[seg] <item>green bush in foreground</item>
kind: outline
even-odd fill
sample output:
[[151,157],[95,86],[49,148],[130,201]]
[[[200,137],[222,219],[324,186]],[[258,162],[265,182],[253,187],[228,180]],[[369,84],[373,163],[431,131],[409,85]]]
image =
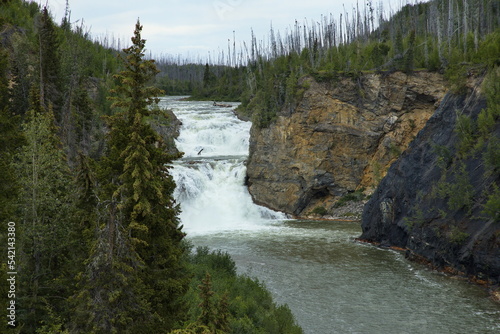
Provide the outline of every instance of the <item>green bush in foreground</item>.
[[189,312],[184,328],[172,333],[269,333],[298,334],[303,332],[297,324],[288,306],[284,305],[280,306],[273,302],[270,292],[257,280],[236,273],[236,265],[229,255],[221,251],[210,251],[205,247],[200,247],[189,255],[189,262],[193,276],[189,290],[186,296]]

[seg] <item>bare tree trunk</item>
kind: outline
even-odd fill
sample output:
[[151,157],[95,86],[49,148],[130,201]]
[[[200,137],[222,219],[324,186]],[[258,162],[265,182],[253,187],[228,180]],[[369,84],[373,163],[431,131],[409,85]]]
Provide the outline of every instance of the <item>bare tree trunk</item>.
[[467,48],[468,28],[468,19],[469,11],[468,4],[468,0],[462,0],[464,1],[463,20],[463,34],[464,54],[464,58],[467,59]]
[[343,26],[342,19],[342,14],[340,14],[340,33],[339,37],[340,41],[339,44],[343,44],[343,28],[342,24]]
[[451,56],[452,45],[451,44],[453,35],[454,19],[453,4],[453,0],[449,0],[448,3],[448,25],[447,30],[448,58],[452,57]]

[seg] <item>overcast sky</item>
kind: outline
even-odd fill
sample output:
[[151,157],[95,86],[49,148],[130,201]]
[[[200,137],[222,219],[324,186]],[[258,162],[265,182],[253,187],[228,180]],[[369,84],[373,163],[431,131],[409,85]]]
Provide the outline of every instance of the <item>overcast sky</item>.
[[[252,27],[258,40],[267,38],[271,22],[274,29],[283,32],[293,24],[296,18],[300,23],[305,19],[319,21],[322,15],[333,14],[338,22],[338,15],[344,11],[343,4],[348,13],[352,13],[352,6],[356,4],[356,0],[183,0],[69,0],[71,15],[71,21],[80,24],[82,19],[93,36],[111,36],[125,40],[128,45],[138,18],[143,26],[142,36],[147,40],[146,47],[153,55],[166,54],[176,55],[180,54],[186,57],[195,58],[199,55],[203,58],[220,50],[227,50],[229,38],[233,44],[233,30],[235,36],[237,49],[244,41],[249,44]],[[57,23],[61,22],[65,10],[66,0],[48,0],[49,7]],[[404,0],[383,0],[385,9],[389,10],[389,2],[396,3]],[[360,6],[364,5],[366,0],[360,0]],[[37,0],[44,5],[47,0]],[[380,0],[374,0],[377,4]]]

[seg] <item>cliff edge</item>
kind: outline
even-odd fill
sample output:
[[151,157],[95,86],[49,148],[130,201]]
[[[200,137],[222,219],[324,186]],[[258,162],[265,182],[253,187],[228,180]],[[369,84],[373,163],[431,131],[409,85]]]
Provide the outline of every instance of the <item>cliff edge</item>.
[[276,121],[266,128],[259,128],[254,124],[251,130],[250,149],[247,170],[248,188],[255,202],[296,216],[307,216],[320,207],[324,214],[332,214],[339,199],[356,190],[362,190],[368,194],[373,191],[385,174],[388,167],[403,152],[434,112],[445,95],[446,90],[442,76],[436,73],[420,72],[409,75],[399,72],[381,74],[360,74],[353,76],[340,76],[319,82],[312,77],[302,78],[300,84],[307,88],[300,103],[293,111],[283,110],[278,116]]

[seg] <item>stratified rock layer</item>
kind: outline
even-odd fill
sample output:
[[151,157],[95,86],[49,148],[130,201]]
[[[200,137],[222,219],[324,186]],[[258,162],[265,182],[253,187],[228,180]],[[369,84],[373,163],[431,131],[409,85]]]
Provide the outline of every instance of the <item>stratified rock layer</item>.
[[308,215],[314,208],[321,206],[332,212],[335,201],[346,193],[364,187],[368,193],[378,184],[390,164],[401,154],[434,112],[445,94],[446,90],[441,76],[435,73],[419,72],[409,76],[400,72],[388,74],[364,74],[356,78],[344,77],[320,83],[309,77],[303,79],[302,85],[309,86],[301,102],[293,112],[283,111],[274,123],[267,128],[260,129],[255,126],[251,129],[250,152],[247,168],[247,178],[250,192],[255,202],[277,210],[300,216]]

